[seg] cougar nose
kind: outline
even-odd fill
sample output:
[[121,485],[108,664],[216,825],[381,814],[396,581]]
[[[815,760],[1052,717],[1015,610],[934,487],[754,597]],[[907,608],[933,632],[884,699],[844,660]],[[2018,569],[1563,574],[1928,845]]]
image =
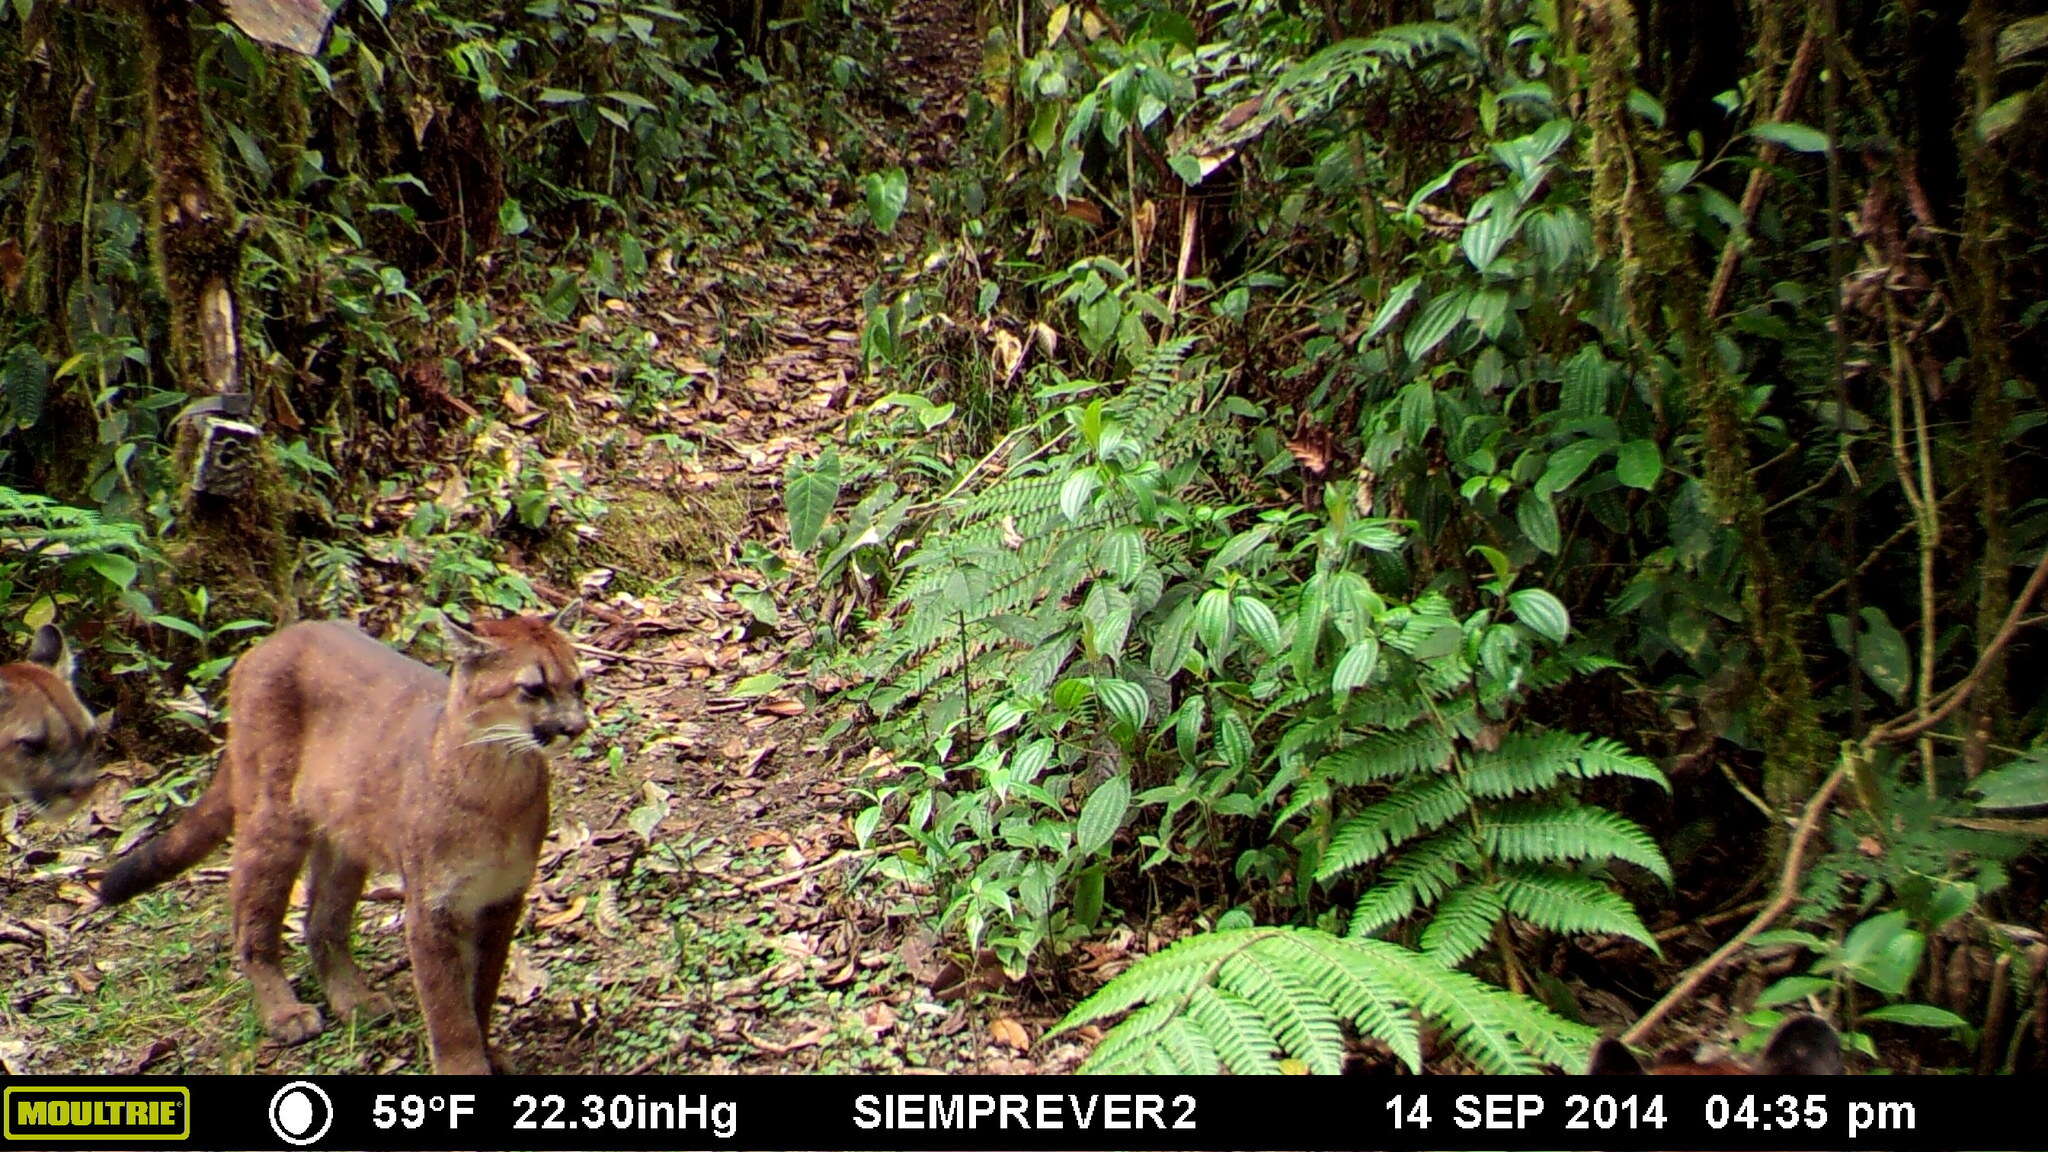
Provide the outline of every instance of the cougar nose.
[[573,739],[584,733],[588,726],[587,722],[581,715],[561,720],[551,719],[540,722],[536,727],[536,734],[544,740],[553,740],[559,738]]

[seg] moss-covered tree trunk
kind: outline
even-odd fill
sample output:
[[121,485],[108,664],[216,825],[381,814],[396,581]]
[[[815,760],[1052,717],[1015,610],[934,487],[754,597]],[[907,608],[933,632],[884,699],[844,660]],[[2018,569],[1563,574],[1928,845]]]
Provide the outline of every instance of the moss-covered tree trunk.
[[292,615],[288,555],[282,527],[283,490],[270,457],[255,442],[237,289],[245,236],[206,124],[195,68],[187,0],[129,0],[141,32],[150,162],[153,179],[150,224],[154,263],[170,307],[169,368],[194,400],[178,423],[177,468],[185,490],[171,554],[181,583],[203,585],[230,610],[282,619]]
[[[67,290],[81,277],[81,206],[87,198],[82,187],[80,140],[72,127],[93,117],[94,88],[75,53],[75,24],[83,15],[51,2],[32,6],[21,26],[18,56],[0,76],[0,91],[12,87],[18,94],[16,123],[32,143],[20,234],[6,238],[13,263],[0,270],[0,304],[31,320],[31,340],[50,363],[58,363],[71,352],[64,315]],[[25,460],[30,476],[48,492],[71,499],[88,486],[96,429],[89,407],[77,391],[58,387],[49,393],[36,436],[29,439]]]
[[[1701,446],[1701,473],[1714,516],[1735,538],[1743,562],[1742,603],[1755,668],[1764,795],[1778,812],[1795,812],[1814,792],[1830,752],[1817,713],[1801,632],[1803,606],[1794,602],[1789,579],[1766,523],[1763,500],[1750,471],[1750,454],[1738,382],[1727,377],[1713,352],[1708,282],[1695,249],[1673,230],[1652,191],[1663,158],[1660,139],[1627,112],[1627,99],[1635,84],[1637,17],[1631,0],[1595,0],[1587,6],[1589,41],[1588,110],[1593,122],[1593,212],[1601,243],[1625,270],[1633,327],[1646,337],[1666,330],[1677,337],[1689,420]],[[1791,842],[1787,827],[1774,823],[1770,833],[1770,860],[1780,860]]]

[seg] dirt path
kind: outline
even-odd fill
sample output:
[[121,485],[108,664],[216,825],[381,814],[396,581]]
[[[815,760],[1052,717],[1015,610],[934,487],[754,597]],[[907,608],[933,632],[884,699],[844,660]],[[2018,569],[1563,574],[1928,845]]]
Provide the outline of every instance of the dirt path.
[[[1004,1042],[1041,1034],[1050,1017],[991,997],[946,992],[961,974],[918,928],[914,908],[874,876],[847,829],[863,753],[796,669],[810,643],[797,614],[753,588],[738,559],[784,543],[777,484],[789,455],[809,454],[859,396],[860,293],[882,265],[871,234],[841,218],[803,252],[742,251],[586,315],[575,340],[511,319],[492,343],[550,407],[535,434],[566,446],[550,465],[575,474],[613,511],[567,573],[560,557],[533,556],[524,567],[548,596],[587,595],[598,625],[583,637],[600,723],[577,757],[558,766],[554,825],[500,1001],[511,1056],[532,1071],[1024,1071],[1072,1066],[1076,1045],[1025,1055]],[[92,816],[54,832],[16,827],[0,846],[0,1069],[15,1072],[415,1071],[425,1065],[391,882],[374,883],[360,920],[364,967],[402,1006],[395,1020],[332,1028],[306,1046],[282,1051],[263,1043],[229,960],[223,859],[115,914],[95,908],[88,884],[112,842],[140,830],[105,798]],[[914,174],[950,163],[980,54],[969,8],[959,0],[912,0],[897,17],[899,79],[914,98],[892,127]],[[682,386],[651,404],[621,399],[614,367],[588,351],[623,333],[656,336],[648,361]],[[163,776],[153,765],[121,765],[114,773],[138,784]],[[630,596],[619,589],[679,570],[690,575]]]

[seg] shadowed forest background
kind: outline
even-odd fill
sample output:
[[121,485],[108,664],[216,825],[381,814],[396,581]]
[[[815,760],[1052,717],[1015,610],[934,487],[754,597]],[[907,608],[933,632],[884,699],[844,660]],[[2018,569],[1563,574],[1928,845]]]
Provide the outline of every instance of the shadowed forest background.
[[[596,729],[558,769],[555,822],[502,996],[512,1055],[548,1071],[1577,1070],[1602,1032],[1650,1049],[1756,1045],[1787,1012],[1828,1015],[1864,1069],[2038,1071],[2048,1059],[2048,742],[2047,612],[2048,20],[2022,3],[1726,0],[352,0],[331,14],[323,0],[5,0],[0,5],[0,610],[10,660],[51,620],[81,650],[81,694],[116,717],[109,780],[69,824],[0,820],[0,1070],[377,1071],[425,1066],[417,1014],[266,1048],[229,961],[222,861],[114,913],[91,890],[106,860],[196,795],[222,737],[224,673],[248,644],[299,617],[342,616],[433,661],[429,623],[585,601]],[[404,981],[395,892],[373,885],[361,949],[373,980]]]

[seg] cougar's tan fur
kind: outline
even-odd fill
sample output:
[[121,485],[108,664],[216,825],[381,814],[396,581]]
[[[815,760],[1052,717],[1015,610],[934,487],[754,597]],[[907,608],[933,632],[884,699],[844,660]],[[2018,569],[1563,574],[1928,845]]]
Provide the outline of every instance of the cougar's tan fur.
[[399,654],[344,622],[305,623],[285,628],[240,657],[229,677],[230,727],[225,749],[209,790],[175,825],[121,858],[101,882],[102,899],[116,904],[183,871],[234,832],[231,884],[236,954],[268,1033],[281,1043],[301,1042],[321,1030],[320,1012],[297,999],[281,968],[282,922],[295,878],[310,859],[305,941],[332,1012],[388,1012],[390,1002],[370,988],[349,954],[354,908],[370,871],[395,871],[403,880],[407,945],[437,1073],[479,1073],[507,1070],[488,1042],[489,1016],[548,822],[549,753],[587,730],[583,678],[564,630],[576,612],[573,604],[554,619],[522,618],[442,628],[455,664],[452,677]]
[[68,646],[57,629],[46,624],[36,631],[26,661],[0,665],[0,798],[22,803],[38,815],[61,816],[75,808],[96,782],[104,724],[79,699],[72,684],[73,662]]

